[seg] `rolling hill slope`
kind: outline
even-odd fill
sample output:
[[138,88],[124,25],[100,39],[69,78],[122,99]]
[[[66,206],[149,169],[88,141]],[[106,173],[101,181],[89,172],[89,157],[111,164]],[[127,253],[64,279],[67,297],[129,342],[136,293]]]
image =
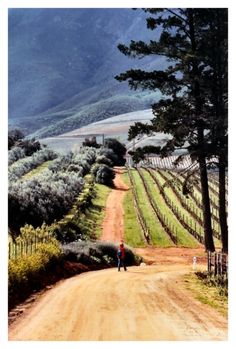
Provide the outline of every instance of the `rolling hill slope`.
[[[64,152],[70,150],[74,150],[79,147],[86,136],[88,137],[91,135],[98,135],[96,140],[100,143],[102,142],[102,138],[101,134],[104,134],[104,137],[107,138],[111,137],[116,138],[127,145],[129,143],[127,138],[129,127],[136,122],[149,123],[153,116],[151,109],[146,109],[144,110],[140,110],[128,113],[122,114],[107,118],[98,122],[94,122],[81,128],[77,128],[72,131],[64,133],[58,136],[46,137],[41,139],[41,142],[48,145],[53,149],[58,150]],[[164,140],[170,136],[160,133],[159,133],[149,138],[144,138],[138,142],[138,146],[142,146],[148,144],[159,145],[163,144]],[[40,132],[34,135],[40,135]]]

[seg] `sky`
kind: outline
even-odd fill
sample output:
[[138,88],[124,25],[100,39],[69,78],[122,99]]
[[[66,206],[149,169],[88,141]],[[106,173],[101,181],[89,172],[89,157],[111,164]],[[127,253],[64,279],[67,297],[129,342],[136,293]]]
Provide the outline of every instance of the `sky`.
[[8,342],[7,339],[7,236],[7,123],[7,104],[7,71],[8,67],[7,46],[7,22],[8,8],[18,7],[16,8],[34,7],[38,8],[53,7],[71,8],[78,7],[162,7],[229,7],[229,67],[230,71],[229,76],[229,132],[230,136],[229,145],[229,208],[230,246],[236,246],[235,236],[236,226],[233,216],[234,212],[236,193],[235,187],[236,183],[233,176],[235,168],[235,138],[234,134],[235,128],[235,123],[236,99],[234,95],[235,68],[236,56],[235,23],[236,25],[236,1],[208,0],[191,0],[177,1],[161,0],[151,1],[147,0],[143,1],[138,0],[134,1],[126,0],[101,1],[88,0],[86,1],[74,0],[0,0],[0,81],[0,112],[1,122],[0,133],[1,151],[0,210],[1,214],[0,225],[0,295],[0,347],[3,348],[50,348],[88,348],[117,348],[121,346],[128,349],[134,345],[137,348],[169,348],[173,346],[177,348],[189,347],[194,348],[205,347],[215,349],[219,347],[226,348],[230,347],[236,343],[236,315],[235,306],[236,282],[233,270],[236,266],[236,253],[230,247],[230,264],[229,268],[231,277],[230,284],[230,295],[229,316],[230,320],[229,329],[229,342],[160,342],[144,342],[121,343],[117,342],[110,343],[108,342],[80,342],[79,344],[75,342],[69,342],[65,343],[61,342],[36,342],[32,343],[28,342]]

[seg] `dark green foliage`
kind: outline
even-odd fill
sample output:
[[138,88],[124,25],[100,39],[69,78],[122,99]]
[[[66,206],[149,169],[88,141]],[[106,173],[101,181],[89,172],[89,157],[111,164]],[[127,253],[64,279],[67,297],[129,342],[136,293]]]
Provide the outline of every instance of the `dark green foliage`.
[[8,150],[9,150],[14,146],[17,141],[23,139],[24,137],[24,136],[23,132],[19,129],[13,129],[8,132]]
[[100,164],[104,164],[111,167],[113,164],[112,160],[108,158],[104,155],[101,155],[96,158],[96,163]]
[[113,179],[115,178],[115,174],[113,169],[110,167],[104,164],[100,164],[96,163],[93,167],[91,171],[95,178],[95,181],[98,183],[110,186],[113,186]]
[[22,139],[16,142],[16,146],[21,147],[23,150],[24,148],[25,154],[26,156],[30,156],[37,151],[41,149],[41,147],[40,142],[35,140],[36,139],[29,139],[31,140],[26,139]]
[[126,153],[126,147],[121,143],[117,140],[112,138],[107,138],[105,141],[105,147],[109,149],[112,149],[114,153],[117,157],[117,161],[113,164],[116,166],[122,166],[125,164],[125,160],[124,157]]
[[100,148],[101,146],[101,145],[97,143],[96,137],[92,137],[91,139],[89,138],[85,138],[84,142],[81,144],[85,147],[88,146],[86,147]]
[[110,163],[111,161],[111,166],[115,166],[119,161],[118,156],[114,153],[113,149],[110,149],[106,147],[101,147],[97,152],[97,158],[101,157],[99,156],[103,156],[108,159],[109,159]]
[[25,156],[30,156],[35,152],[41,149],[41,146],[39,142],[34,139],[27,139],[23,138],[25,137],[22,131],[18,129],[13,129],[8,132],[8,150],[9,150],[14,147],[16,147],[21,148],[24,152]]
[[139,147],[134,151],[129,151],[129,153],[132,157],[134,162],[137,163],[141,162],[140,161],[145,159],[145,155],[148,154],[156,154],[160,153],[160,150],[161,148],[157,146],[153,146],[149,145],[151,146],[146,146],[141,148]]

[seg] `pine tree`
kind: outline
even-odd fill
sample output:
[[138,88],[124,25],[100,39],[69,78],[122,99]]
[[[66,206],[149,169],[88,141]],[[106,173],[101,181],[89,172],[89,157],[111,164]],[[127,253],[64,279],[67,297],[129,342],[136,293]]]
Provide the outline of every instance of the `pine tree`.
[[226,206],[226,193],[225,189],[226,185],[226,171],[228,167],[228,96],[228,58],[227,54],[228,50],[228,35],[227,31],[228,27],[228,13],[227,9],[205,9],[205,15],[201,18],[204,25],[208,24],[210,30],[205,33],[205,45],[203,46],[205,59],[208,65],[207,77],[205,80],[206,85],[205,92],[208,96],[210,109],[209,119],[212,119],[211,129],[208,136],[209,136],[211,143],[211,153],[218,157],[219,177],[219,214],[221,233],[222,245],[222,249],[224,252],[228,252],[228,232]]

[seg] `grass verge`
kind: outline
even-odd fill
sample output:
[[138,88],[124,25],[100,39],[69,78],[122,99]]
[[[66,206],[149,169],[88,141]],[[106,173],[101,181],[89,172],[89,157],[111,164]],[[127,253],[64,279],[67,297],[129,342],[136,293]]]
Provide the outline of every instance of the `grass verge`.
[[86,214],[84,218],[84,225],[87,226],[88,231],[90,236],[94,236],[93,235],[97,238],[101,237],[102,231],[102,222],[104,218],[105,214],[105,209],[107,198],[111,190],[111,188],[101,184],[95,184],[95,189],[96,195],[92,202],[93,202],[93,204],[90,209],[86,212]]
[[32,177],[37,175],[49,167],[47,166],[54,160],[49,160],[47,161],[46,161],[40,165],[38,166],[34,169],[28,172],[20,178],[22,179],[20,180],[24,180],[32,178]]
[[9,309],[10,309],[20,302],[26,299],[32,292],[40,290],[49,283],[55,282],[56,273],[55,271],[61,260],[61,250],[56,239],[52,239],[50,243],[40,243],[37,250],[34,254],[16,258],[9,261],[8,276],[8,287]]
[[[127,244],[133,247],[142,247],[146,246],[146,245],[141,227],[138,221],[134,206],[133,198],[132,194],[132,190],[130,189],[126,194],[124,198],[123,204],[124,212],[124,224],[125,236],[125,240]],[[123,173],[122,176],[123,181],[130,187],[131,185],[127,173]]]
[[228,313],[228,294],[227,281],[223,282],[218,279],[210,278],[206,273],[200,272],[192,273],[185,276],[184,279],[185,286],[194,294],[196,299],[205,304],[207,304],[215,309],[225,317],[227,317]]

